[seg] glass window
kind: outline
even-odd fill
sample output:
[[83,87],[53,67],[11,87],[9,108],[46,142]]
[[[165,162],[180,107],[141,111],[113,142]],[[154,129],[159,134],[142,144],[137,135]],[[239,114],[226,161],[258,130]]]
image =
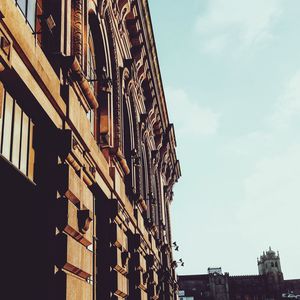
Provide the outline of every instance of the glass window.
[[20,106],[16,103],[15,102],[14,115],[14,125],[12,139],[12,158],[11,160],[14,165],[18,167],[19,167],[20,155],[20,151],[21,131],[21,114],[22,114]]
[[22,126],[21,143],[20,162],[20,170],[25,174],[27,174],[28,151],[28,147],[29,129],[29,120],[28,116],[24,113],[23,112],[22,122]]
[[92,109],[88,111],[87,116],[90,123],[90,128],[93,135],[94,135],[95,121],[95,119],[94,110]]
[[11,146],[10,148],[11,142],[12,126],[13,106],[13,100],[11,96],[7,93],[6,92],[4,103],[4,115],[3,134],[2,151],[1,151],[3,156],[9,160],[10,160],[10,154]]
[[92,89],[95,94],[96,92],[96,81],[97,77],[96,72],[96,68],[94,52],[94,47],[92,35],[91,30],[89,30],[88,44],[87,59],[87,80],[89,81],[91,89]]
[[27,9],[27,20],[31,27],[31,28],[35,29],[35,24],[36,8],[36,0],[28,0]]
[[[87,79],[94,94],[96,94],[97,90],[96,85],[97,87],[97,80],[95,58],[94,51],[94,47],[92,35],[91,30],[89,30],[88,42],[87,57]],[[91,109],[87,114],[89,120],[91,124],[91,131],[94,136],[95,132],[95,114],[93,109]]]
[[17,0],[17,2],[16,0],[17,4],[25,16],[26,16],[26,2],[28,1],[24,0]]
[[33,30],[35,29],[35,25],[36,7],[36,0],[16,0],[16,2],[18,6],[24,15],[27,21]]
[[34,150],[33,147],[33,122],[23,110],[16,100],[12,98],[8,92],[5,92],[4,97],[2,118],[0,118],[0,133],[2,132],[2,135],[0,134],[0,153],[15,166],[27,176],[31,179],[33,179]]

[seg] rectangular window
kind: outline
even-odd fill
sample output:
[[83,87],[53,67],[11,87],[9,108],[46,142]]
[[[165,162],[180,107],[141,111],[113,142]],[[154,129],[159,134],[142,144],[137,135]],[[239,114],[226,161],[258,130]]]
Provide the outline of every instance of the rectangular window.
[[27,167],[28,153],[28,149],[29,131],[29,119],[27,115],[23,113],[22,124],[21,145],[20,160],[20,170],[25,174],[27,174]]
[[95,117],[94,110],[92,109],[90,109],[87,114],[88,119],[90,123],[90,126],[91,132],[94,136],[95,121]]
[[16,3],[19,8],[24,15],[28,23],[32,29],[33,30],[35,30],[35,25],[36,7],[36,0],[16,0]]
[[26,0],[17,0],[16,2],[22,12],[23,12],[24,16],[26,16]]
[[4,94],[4,98],[2,110],[2,114],[0,114],[0,154],[8,160],[24,174],[31,179],[33,179],[34,152],[33,145],[33,122],[20,106],[17,100],[13,99],[9,93],[5,91]]
[[4,101],[4,113],[3,120],[4,118],[3,130],[3,134],[2,149],[1,154],[9,160],[10,158],[11,143],[12,127],[13,107],[13,100],[11,96],[7,93],[6,93]]
[[20,155],[20,149],[21,129],[21,116],[22,112],[20,106],[16,103],[15,102],[14,111],[14,120],[13,124],[14,128],[13,127],[12,146],[12,155],[11,160],[14,165],[18,167],[19,167]]
[[35,29],[35,24],[36,8],[36,0],[28,0],[27,3],[27,20],[31,27],[31,28]]

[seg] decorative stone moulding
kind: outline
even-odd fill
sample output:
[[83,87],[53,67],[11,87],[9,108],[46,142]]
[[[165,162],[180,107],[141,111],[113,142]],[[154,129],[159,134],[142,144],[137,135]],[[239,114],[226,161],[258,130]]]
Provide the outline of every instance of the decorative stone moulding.
[[150,279],[149,280],[149,284],[158,284],[158,276],[156,272],[157,271],[152,270],[149,270]]
[[107,0],[98,0],[99,12],[100,18],[102,18],[103,19],[105,15],[106,11],[108,7],[109,1]]
[[[137,287],[144,290],[145,289],[147,288],[145,286],[144,283],[143,275],[144,275],[142,271],[138,270],[137,269],[134,273],[135,277],[134,275],[135,279],[135,283]],[[139,299],[141,299],[140,297]]]
[[131,255],[128,251],[124,251],[121,253],[122,267],[125,268],[129,265],[128,264],[129,260],[131,256]]
[[59,135],[60,139],[60,151],[59,153],[62,159],[63,160],[67,160],[77,172],[81,169],[83,162],[82,164],[84,150],[83,148],[75,137],[71,130],[62,130]]
[[124,9],[128,9],[126,10],[130,11],[130,0],[118,0],[118,2],[119,10],[122,11]]
[[120,148],[110,148],[110,154],[114,156],[120,164],[122,169],[126,176],[127,175],[130,173],[130,170],[127,163],[125,158]]
[[86,247],[92,244],[92,232],[88,235],[84,235],[79,232],[78,223],[78,208],[66,198],[62,197],[57,201],[55,213],[56,225],[59,230],[65,232]]
[[142,198],[144,197],[139,196],[137,200],[137,203],[140,208],[143,214],[144,213],[147,211],[147,206],[146,201]]
[[129,295],[128,286],[128,279],[122,274],[117,271],[114,271],[114,269],[111,273],[112,279],[111,277],[112,287],[114,294],[123,298],[124,298]]
[[89,230],[90,224],[91,223],[93,219],[93,215],[91,211],[87,209],[83,209],[85,210],[79,210],[78,213],[78,223],[79,229],[82,233],[86,233]]
[[76,205],[80,202],[80,190],[82,183],[80,179],[73,169],[69,165],[65,164],[63,164],[59,166],[59,175],[57,179],[58,181],[58,189],[61,194],[62,195],[67,197],[70,201]]
[[143,275],[143,282],[145,286],[149,283],[150,274],[149,271],[146,271]]
[[83,0],[75,0],[74,3],[73,24],[73,49],[75,56],[80,64],[82,63],[83,51]]
[[64,56],[63,59],[63,63],[66,69],[70,71],[71,78],[76,81],[79,85],[90,106],[95,109],[98,108],[98,102],[83,72],[81,68],[81,66],[76,56]]
[[[55,236],[55,265],[61,269],[64,269],[84,279],[90,278],[92,271],[91,265],[92,259],[92,253],[86,249],[83,245],[80,244],[71,237],[63,233],[61,233]],[[75,253],[80,253],[80,257],[76,257]]]
[[158,238],[159,233],[158,226],[154,225],[151,227],[151,230],[155,238]]
[[117,223],[112,223],[111,226],[111,239],[113,244],[117,247],[123,251],[128,251],[128,242],[126,233],[125,233]]
[[112,199],[111,202],[111,217],[114,218],[118,217],[121,221],[127,225],[130,223],[130,218],[126,210],[120,203],[117,199]]

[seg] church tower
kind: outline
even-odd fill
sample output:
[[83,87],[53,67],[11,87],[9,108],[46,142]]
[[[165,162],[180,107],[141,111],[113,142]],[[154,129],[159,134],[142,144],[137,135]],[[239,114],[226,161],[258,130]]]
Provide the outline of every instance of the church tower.
[[280,261],[279,252],[275,253],[269,246],[269,250],[263,253],[257,261],[259,274],[265,277],[266,289],[267,295],[266,295],[268,299],[280,299],[281,291],[283,280],[283,274],[281,268]]
[[281,267],[280,262],[279,252],[277,252],[277,255],[269,246],[269,250],[265,252],[263,252],[263,255],[261,255],[257,262],[258,263],[258,267],[259,275],[269,275],[273,274],[275,278],[276,276],[277,278],[280,273],[282,275]]

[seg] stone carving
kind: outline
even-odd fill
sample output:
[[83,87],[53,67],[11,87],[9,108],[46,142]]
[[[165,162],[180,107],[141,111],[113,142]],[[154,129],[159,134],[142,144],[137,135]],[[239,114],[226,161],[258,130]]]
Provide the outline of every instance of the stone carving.
[[78,224],[80,232],[85,233],[88,231],[90,224],[91,223],[93,219],[92,212],[90,210],[86,209],[82,210],[79,210],[78,213]]
[[75,0],[74,5],[74,9],[73,30],[73,48],[74,54],[79,62],[81,64],[82,64],[83,48],[82,25],[83,27],[83,0]]
[[100,18],[104,19],[106,12],[106,11],[108,7],[108,0],[104,0],[100,1],[101,3],[99,5],[99,10]]

